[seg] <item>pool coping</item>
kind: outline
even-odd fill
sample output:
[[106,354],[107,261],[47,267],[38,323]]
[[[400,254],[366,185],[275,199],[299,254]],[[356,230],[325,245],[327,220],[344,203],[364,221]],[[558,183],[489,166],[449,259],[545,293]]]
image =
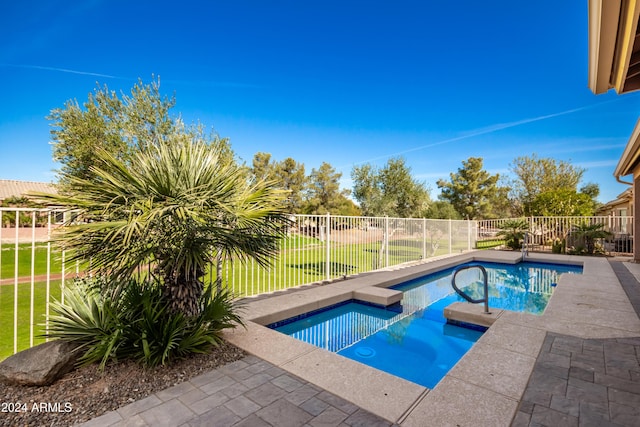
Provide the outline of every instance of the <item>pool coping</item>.
[[358,290],[373,286],[385,288],[436,271],[469,261],[481,261],[515,263],[521,260],[521,253],[487,250],[467,252],[401,268],[362,274],[349,279],[262,299],[248,300],[244,317],[247,327],[225,332],[225,338],[233,344],[365,409],[390,421],[405,426],[421,426],[427,420],[434,425],[509,425],[514,417],[547,332],[566,334],[587,338],[627,337],[640,335],[640,321],[606,258],[531,253],[529,261],[583,265],[583,275],[562,275],[545,311],[541,316],[510,312],[503,313],[482,337],[433,390],[418,385],[274,331],[264,325],[351,299]]

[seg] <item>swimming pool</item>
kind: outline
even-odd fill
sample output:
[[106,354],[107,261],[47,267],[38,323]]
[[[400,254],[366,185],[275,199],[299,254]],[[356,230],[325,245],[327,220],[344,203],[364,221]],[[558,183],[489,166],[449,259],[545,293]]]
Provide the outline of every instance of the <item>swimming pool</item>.
[[[451,279],[454,267],[400,284],[392,287],[403,292],[403,298],[400,306],[385,308],[352,300],[269,325],[269,327],[296,338],[432,389],[482,335],[482,331],[447,324],[443,314],[444,308],[454,302],[463,300],[451,289]],[[470,263],[483,265],[487,269],[489,281],[489,307],[542,314],[560,274],[565,273],[581,273],[581,267],[574,266],[525,262],[513,265],[492,263]],[[458,276],[457,285],[473,296],[481,292],[480,269],[462,271]]]

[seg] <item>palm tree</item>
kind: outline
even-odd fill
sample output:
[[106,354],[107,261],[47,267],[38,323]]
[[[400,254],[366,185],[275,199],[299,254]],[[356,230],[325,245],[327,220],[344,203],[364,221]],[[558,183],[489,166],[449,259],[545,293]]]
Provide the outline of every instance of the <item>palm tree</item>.
[[604,229],[605,224],[601,223],[594,224],[582,223],[583,224],[573,225],[572,234],[583,240],[585,247],[586,254],[593,255],[595,250],[596,239],[608,238],[612,234]]
[[521,249],[522,245],[521,241],[524,237],[529,228],[529,225],[527,221],[523,219],[511,219],[502,223],[500,231],[497,234],[497,236],[504,237],[506,245],[510,248],[516,250]]
[[152,265],[152,277],[163,287],[171,309],[192,316],[199,312],[198,302],[203,290],[203,279],[207,268],[217,257],[230,256],[251,257],[264,267],[275,252],[288,220],[282,207],[285,194],[272,188],[267,182],[249,183],[244,171],[228,156],[223,155],[221,148],[178,134],[136,153],[126,164],[105,151],[97,152],[98,166],[93,168],[97,179],[88,180],[70,176],[63,177],[70,183],[71,192],[66,195],[49,195],[45,197],[52,203],[79,210],[83,223],[66,226],[58,239],[65,247],[72,250],[74,259],[90,261],[91,267],[116,280],[131,277],[140,268]]

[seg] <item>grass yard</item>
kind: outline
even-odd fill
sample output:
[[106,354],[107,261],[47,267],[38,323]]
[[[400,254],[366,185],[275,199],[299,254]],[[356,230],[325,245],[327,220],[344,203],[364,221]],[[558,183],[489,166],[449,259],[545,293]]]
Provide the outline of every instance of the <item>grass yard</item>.
[[[5,279],[14,277],[15,273],[15,246],[11,245],[3,244],[0,253],[0,279]],[[18,276],[29,276],[31,272],[32,249],[31,244],[19,244],[18,255]],[[37,243],[35,251],[34,275],[41,275],[46,274],[47,262],[47,244]],[[51,263],[50,267],[52,273],[61,273],[61,252],[51,248]]]
[[[237,297],[275,291],[326,279],[326,247],[324,242],[316,238],[293,234],[283,241],[283,249],[272,265],[266,269],[259,267],[257,263],[249,261],[246,265],[240,262],[223,263],[224,286],[230,288]],[[353,243],[331,242],[329,266],[331,278],[360,273],[383,267],[387,261],[384,253],[380,259],[381,242]],[[14,329],[14,284],[0,286],[0,361],[13,353]],[[18,351],[30,347],[30,311],[31,283],[18,284]],[[388,248],[389,266],[422,259],[423,243],[421,239],[404,238],[390,241]],[[34,345],[45,340],[36,336],[43,332],[44,315],[46,311],[46,282],[37,282],[34,287]],[[427,241],[428,257],[460,252],[467,249],[466,242],[453,243],[452,249],[441,239],[436,246]],[[9,278],[14,276],[14,249],[3,246],[0,262],[1,278]],[[31,269],[31,245],[19,246],[18,267],[20,276],[29,276]],[[36,248],[35,275],[46,274],[46,244]],[[61,270],[60,252],[52,254],[51,272],[58,274]],[[60,298],[60,279],[50,284],[51,300]],[[205,277],[205,283],[212,283],[216,269]],[[72,270],[67,265],[66,270]]]
[[[245,264],[239,261],[224,263],[223,268],[224,285],[233,291],[238,296],[248,296],[266,292],[271,292],[303,284],[319,281],[326,279],[326,270],[327,266],[324,243],[318,240],[317,244],[308,245],[301,249],[284,250],[269,269],[261,269],[255,262],[249,261]],[[386,258],[384,253],[380,264],[379,252],[381,243],[346,244],[332,243],[330,253],[331,257],[328,264],[331,278],[359,273],[384,267]],[[423,249],[421,240],[403,239],[389,242],[389,266],[421,259]],[[442,255],[450,253],[448,246],[442,245],[428,251],[429,257]],[[451,252],[455,253],[467,249],[467,245],[460,243],[452,245]],[[210,272],[205,281],[209,284],[215,276]]]
[[[14,285],[0,286],[0,361],[13,354],[14,346]],[[18,351],[25,349],[30,347],[30,319],[31,283],[18,284]],[[45,339],[36,336],[44,332],[44,327],[39,324],[45,323],[46,303],[46,282],[37,282],[34,286],[34,345],[43,342]],[[50,296],[51,300],[60,298],[61,292],[61,280],[50,282]]]
[[505,244],[505,240],[503,239],[490,239],[488,240],[478,240],[476,243],[476,249],[488,249],[500,246]]

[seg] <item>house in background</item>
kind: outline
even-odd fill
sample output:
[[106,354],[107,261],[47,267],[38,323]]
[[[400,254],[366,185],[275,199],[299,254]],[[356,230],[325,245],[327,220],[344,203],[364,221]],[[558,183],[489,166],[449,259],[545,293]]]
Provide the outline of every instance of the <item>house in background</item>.
[[[588,86],[596,94],[601,94],[613,89],[620,95],[640,89],[640,36],[638,22],[640,15],[640,0],[588,0],[588,36],[589,58]],[[629,208],[632,215],[640,204],[640,119],[634,129],[614,172],[614,177],[620,182],[630,185],[629,193],[631,201]],[[640,246],[634,240],[634,262],[640,262]],[[634,215],[632,230],[640,230],[640,215]]]
[[54,185],[50,183],[37,182],[0,179],[0,203],[1,203],[8,199],[18,198],[27,198],[37,203],[38,202],[27,194],[31,192],[52,193],[57,193],[56,189]]
[[[28,194],[32,192],[49,193],[57,193],[55,185],[49,183],[0,179],[0,208],[4,208],[0,212],[0,227],[5,229],[0,231],[2,235],[7,236],[13,232],[8,229],[15,228],[16,208],[32,208],[36,206],[44,207],[46,204]],[[31,218],[32,211],[22,211],[19,216],[19,220],[20,228],[29,227],[32,225],[32,221],[40,228],[45,227],[50,220],[52,224],[59,224],[63,222],[68,214],[62,211],[54,211],[49,214],[44,212],[36,213],[36,219]],[[39,236],[37,240],[43,240],[46,236],[43,232],[39,231]],[[21,239],[25,241],[29,238],[26,233]]]
[[597,209],[596,214],[598,216],[605,216],[620,217],[633,216],[633,195],[632,188],[630,187],[616,197],[616,199],[608,202]]

